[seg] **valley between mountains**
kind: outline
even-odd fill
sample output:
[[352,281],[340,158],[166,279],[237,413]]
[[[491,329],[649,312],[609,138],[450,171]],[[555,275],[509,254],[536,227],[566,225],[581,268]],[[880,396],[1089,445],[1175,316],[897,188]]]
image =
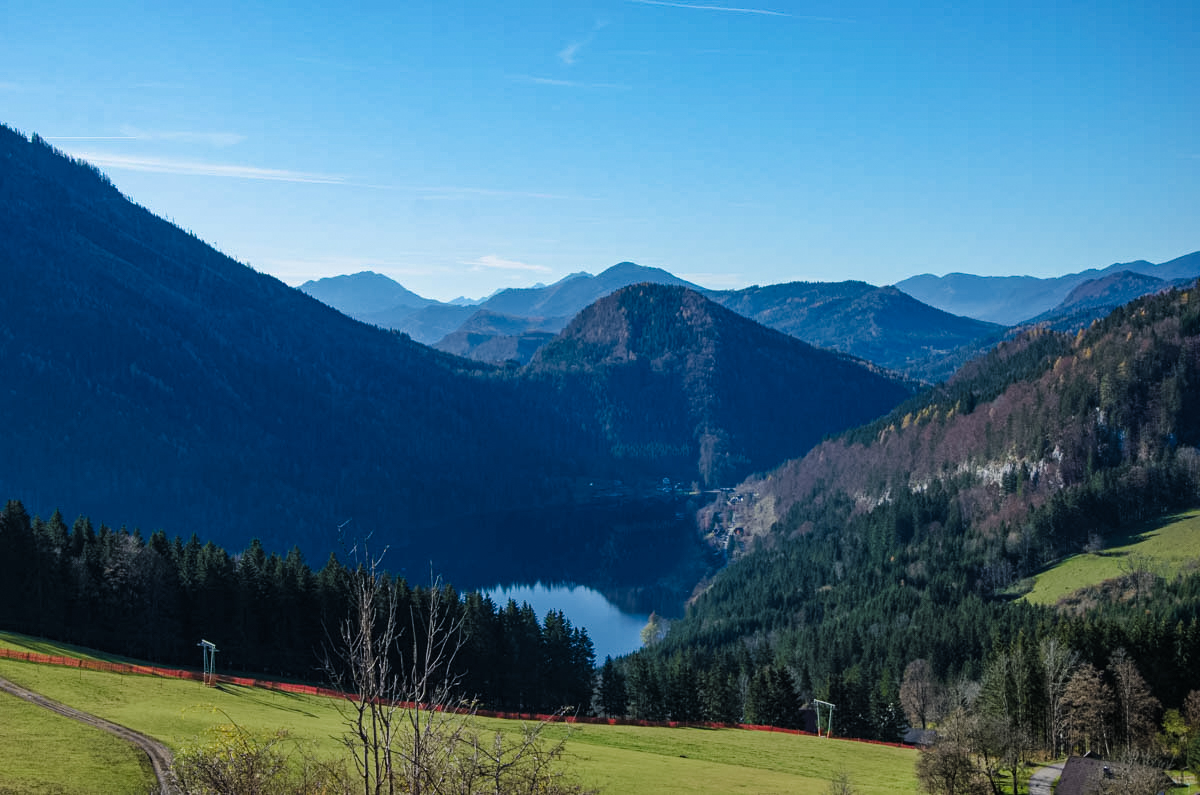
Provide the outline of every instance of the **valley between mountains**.
[[[100,171],[6,127],[0,129],[0,368],[0,415],[7,421],[0,470],[3,623],[60,637],[87,628],[115,652],[183,654],[189,635],[218,623],[249,669],[295,672],[311,666],[312,615],[337,616],[339,576],[382,554],[389,582],[416,611],[429,602],[431,572],[475,628],[470,654],[482,661],[500,641],[527,652],[528,680],[517,665],[475,685],[497,705],[572,703],[594,713],[647,719],[800,725],[812,699],[837,703],[839,732],[890,741],[917,724],[991,709],[1003,697],[1018,762],[1035,748],[1151,747],[1168,712],[1184,715],[1200,658],[1200,560],[1165,571],[1132,560],[1120,577],[1055,608],[1022,599],[1039,575],[1074,554],[1097,554],[1200,504],[1200,251],[1160,265],[1137,262],[1052,280],[915,277],[895,286],[795,283],[716,292],[632,263],[474,302],[434,303],[375,273],[336,277],[293,288],[232,259],[130,201]],[[475,589],[535,580],[587,584],[657,614],[644,650],[598,667],[583,628],[489,602]],[[1137,673],[1145,694],[1086,728],[1062,696],[1069,674],[1125,685]],[[915,713],[906,692],[921,671],[939,697]],[[135,606],[156,631],[126,637],[116,616]],[[1069,649],[1058,686],[1047,679],[1048,649]],[[196,609],[202,594],[224,600],[219,618]],[[257,604],[272,604],[278,622],[259,615]]]

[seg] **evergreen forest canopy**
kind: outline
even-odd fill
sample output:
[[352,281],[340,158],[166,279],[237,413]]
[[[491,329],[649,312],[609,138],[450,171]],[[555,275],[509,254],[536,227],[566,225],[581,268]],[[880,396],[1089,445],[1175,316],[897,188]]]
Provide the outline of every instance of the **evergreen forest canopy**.
[[[67,504],[92,517],[175,534],[198,528],[233,549],[255,536],[276,552],[296,545],[318,560],[339,547],[335,528],[347,520],[393,550],[397,568],[433,566],[458,584],[481,586],[528,577],[622,586],[652,584],[683,569],[698,577],[694,536],[673,519],[680,507],[662,505],[654,487],[666,477],[679,484],[727,485],[803,451],[824,436],[878,416],[910,393],[906,383],[870,367],[784,337],[679,289],[634,286],[619,315],[592,314],[596,327],[575,332],[616,341],[618,328],[655,329],[637,360],[524,368],[485,365],[435,351],[402,335],[361,324],[226,256],[126,199],[98,170],[3,126],[0,130],[0,267],[8,279],[0,297],[0,359],[9,387],[0,391],[0,412],[8,421],[7,454],[0,458],[0,493],[44,514]],[[682,338],[693,349],[651,350]],[[700,332],[720,337],[714,349]]]
[[[1193,288],[1137,300],[1075,336],[1034,331],[966,367],[950,382],[912,399],[881,420],[822,443],[804,458],[738,487],[737,495],[706,513],[716,539],[729,538],[737,559],[712,579],[662,641],[621,661],[610,676],[622,677],[633,714],[684,719],[741,713],[748,720],[795,721],[796,710],[774,711],[815,697],[836,703],[838,731],[889,740],[907,723],[900,693],[909,665],[922,660],[930,679],[984,711],[969,683],[982,683],[984,695],[1012,686],[1025,707],[1008,715],[1035,744],[1096,748],[1103,738],[1069,734],[1066,713],[1047,714],[1068,677],[1051,686],[1031,674],[1046,643],[1071,651],[1074,673],[1093,670],[1108,687],[1131,663],[1160,707],[1180,708],[1188,692],[1200,688],[1200,572],[1169,579],[1132,569],[1124,581],[1088,597],[1086,611],[1054,610],[1017,600],[1024,578],[1066,555],[1095,547],[1115,532],[1200,502],[1200,294]],[[1146,726],[1133,727],[1129,715],[1104,716],[1106,748],[1145,740]],[[1013,662],[1023,660],[1029,676],[1013,685]]]
[[[68,526],[58,511],[47,520],[31,517],[20,502],[10,500],[0,514],[0,627],[172,665],[197,667],[197,639],[209,638],[218,644],[222,669],[325,682],[327,658],[338,659],[340,627],[352,616],[355,581],[374,560],[347,568],[332,554],[321,569],[313,571],[295,546],[286,555],[268,554],[256,539],[237,555],[192,535],[186,542],[157,531],[146,540],[137,532],[95,526],[84,516]],[[431,587],[438,588],[440,619],[448,625],[461,624],[461,646],[453,660],[453,670],[430,672],[457,680],[456,695],[490,709],[553,712],[567,706],[586,712],[591,705],[594,653],[586,628],[573,626],[560,610],[539,618],[527,604],[498,605],[479,592],[458,593],[450,585],[411,586],[403,579],[383,574],[377,578],[379,606],[395,599],[399,643],[392,650],[395,670],[405,670],[397,655],[411,655],[413,642],[425,643],[424,626],[430,615]]]
[[[499,708],[555,708],[567,703],[613,716],[795,724],[809,698],[835,702],[838,733],[893,740],[902,727],[967,709],[1001,722],[1010,735],[1050,749],[1141,746],[1158,724],[1159,709],[1181,709],[1200,684],[1200,573],[1168,579],[1143,570],[1089,596],[1086,610],[1037,607],[1019,599],[1031,574],[1073,552],[1102,548],[1107,536],[1200,503],[1200,297],[1195,287],[1139,299],[1073,336],[1037,328],[1002,344],[921,395],[871,368],[757,326],[684,288],[640,285],[616,292],[585,310],[525,368],[494,368],[438,353],[405,338],[356,323],[218,253],[125,200],[100,173],[5,128],[0,133],[0,207],[8,234],[0,258],[13,288],[0,293],[0,359],[13,387],[0,392],[11,431],[0,489],[35,505],[73,501],[142,526],[206,529],[215,543],[93,528],[89,520],[36,519],[13,500],[0,517],[0,625],[185,665],[198,635],[221,638],[227,661],[243,669],[306,677],[315,668],[324,629],[344,617],[346,565],[333,558],[317,573],[306,566],[300,549],[334,547],[333,526],[350,514],[361,528],[395,528],[388,564],[423,568],[430,552],[452,580],[468,549],[487,565],[599,573],[612,584],[650,582],[685,559],[731,562],[703,583],[684,617],[647,649],[594,670],[588,635],[554,612],[540,622],[528,609],[448,592],[464,624],[463,691]],[[888,410],[703,507],[615,485],[630,476],[728,484]],[[1096,704],[1067,695],[1072,680],[1085,692],[1112,689],[1118,710],[1084,713]],[[385,585],[419,615],[429,593],[389,577]],[[908,695],[920,676],[943,695],[927,710],[915,710]],[[235,536],[264,538],[235,557],[215,545]],[[697,508],[708,557],[683,514]],[[496,648],[515,666],[495,666]]]
[[[751,535],[669,631],[645,650],[594,669],[587,633],[553,612],[541,624],[527,607],[497,607],[474,593],[446,600],[464,621],[463,692],[497,708],[556,708],[567,702],[601,714],[660,719],[800,725],[803,703],[815,697],[837,704],[837,733],[893,741],[907,724],[943,720],[963,705],[1005,722],[1033,747],[1112,750],[1149,743],[1163,708],[1179,710],[1198,687],[1195,671],[1200,649],[1200,572],[1168,580],[1148,570],[1130,571],[1123,582],[1091,594],[1087,610],[1043,608],[1015,599],[1027,574],[1110,533],[1200,502],[1194,379],[1200,362],[1200,312],[1189,290],[1138,301],[1076,337],[1037,333],[1013,342],[886,418],[823,444],[806,458],[753,482],[758,497],[724,504],[752,513],[773,500],[781,518]],[[312,677],[324,629],[345,615],[347,569],[333,557],[319,573],[308,570],[298,549],[281,558],[255,542],[237,557],[202,542],[92,528],[90,521],[32,520],[19,503],[10,502],[0,518],[4,626],[186,665],[197,634],[221,638],[227,662],[249,670]],[[389,578],[386,585],[420,613],[429,593]],[[1086,689],[1114,693],[1109,712],[1078,696]],[[938,696],[914,708],[912,691],[921,681]],[[859,481],[837,474],[855,449]],[[744,518],[724,509],[708,516],[715,525]],[[937,457],[961,443],[954,468]],[[805,481],[827,466],[833,480]],[[1040,450],[1056,467],[1024,457]],[[1081,729],[1085,709],[1101,709]]]

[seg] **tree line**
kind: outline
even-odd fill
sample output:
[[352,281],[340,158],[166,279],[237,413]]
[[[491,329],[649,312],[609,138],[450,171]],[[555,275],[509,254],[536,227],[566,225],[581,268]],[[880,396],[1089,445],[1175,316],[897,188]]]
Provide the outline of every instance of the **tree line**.
[[[19,501],[9,501],[0,514],[0,627],[167,664],[195,667],[201,655],[196,645],[203,637],[219,646],[218,665],[224,669],[312,681],[324,681],[327,652],[351,606],[355,564],[332,555],[320,570],[311,569],[296,547],[283,556],[267,552],[256,539],[236,555],[193,534],[187,541],[155,531],[147,540],[137,530],[97,528],[82,515],[69,526],[57,510],[48,520],[30,515]],[[490,709],[550,712],[566,707],[589,711],[593,689],[594,648],[585,628],[574,626],[560,610],[539,618],[528,604],[497,604],[481,592],[457,593],[451,586],[437,585],[436,600],[462,630],[462,646],[455,658],[453,676],[462,695]],[[403,578],[382,574],[379,579],[380,602],[395,603],[400,632],[416,636],[435,599],[430,586],[412,586]]]

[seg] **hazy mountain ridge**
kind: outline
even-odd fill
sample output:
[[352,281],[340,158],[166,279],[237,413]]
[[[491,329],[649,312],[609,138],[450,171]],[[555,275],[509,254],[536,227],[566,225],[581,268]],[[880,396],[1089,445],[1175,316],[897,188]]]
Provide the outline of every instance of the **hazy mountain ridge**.
[[432,299],[424,298],[409,290],[387,276],[370,271],[364,271],[354,274],[342,275],[307,281],[299,286],[300,290],[352,317],[362,320],[367,316],[405,309],[416,310],[437,302]]
[[890,369],[932,381],[942,380],[950,375],[958,364],[955,353],[964,347],[1002,331],[1000,326],[950,314],[922,303],[893,287],[877,287],[862,282],[848,281],[837,283],[793,283],[710,293],[712,299],[742,315],[817,346],[840,350]]
[[433,347],[439,350],[483,362],[500,362],[526,364],[540,347],[548,342],[565,327],[569,319],[565,317],[520,317],[503,314],[480,308],[455,331],[434,343]]
[[1172,287],[1183,288],[1194,282],[1194,278],[1166,280],[1130,271],[1119,271],[1100,278],[1088,280],[1076,286],[1058,306],[1029,320],[1026,325],[1044,325],[1055,330],[1073,333],[1106,316],[1120,306],[1143,296],[1163,291]]
[[[1003,327],[953,315],[930,307],[891,287],[877,287],[860,282],[824,283],[792,283],[718,292],[697,287],[658,268],[646,268],[625,261],[595,276],[584,273],[573,274],[548,287],[503,290],[477,307],[478,316],[464,307],[433,303],[420,308],[404,306],[380,312],[350,313],[362,321],[404,332],[439,349],[492,364],[514,359],[524,364],[539,346],[549,340],[537,332],[556,332],[587,305],[617,289],[640,282],[686,286],[748,318],[819,347],[835,349],[916,378],[933,381],[947,378],[955,367],[1000,339]],[[501,328],[473,319],[492,316],[512,318]],[[562,311],[559,316],[541,316],[545,311]]]
[[1124,271],[1150,276],[1167,281],[1200,277],[1200,252],[1194,252],[1157,265],[1141,260],[1128,263],[1116,263],[1102,269],[1091,269],[1059,277],[1045,278],[1022,276],[988,277],[962,273],[951,273],[940,277],[929,274],[914,276],[896,283],[896,287],[923,302],[955,314],[1011,326],[1025,322],[1052,310],[1067,299],[1072,290],[1084,283]]
[[545,288],[506,289],[491,297],[481,305],[482,309],[509,315],[528,317],[573,317],[585,307],[621,288],[644,282],[681,286],[703,293],[703,288],[679,278],[661,269],[641,266],[631,262],[621,262],[595,276],[585,273],[573,274]]

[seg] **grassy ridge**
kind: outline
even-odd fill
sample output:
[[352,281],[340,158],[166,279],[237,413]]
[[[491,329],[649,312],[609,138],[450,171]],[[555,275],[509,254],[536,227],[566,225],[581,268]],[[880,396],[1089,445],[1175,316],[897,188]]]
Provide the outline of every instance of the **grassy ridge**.
[[[569,727],[558,725],[547,729],[552,737],[571,731],[567,754],[569,766],[585,784],[609,793],[764,793],[821,792],[839,771],[847,770],[859,791],[868,795],[917,791],[913,769],[916,751],[812,737],[752,731],[582,725]],[[193,682],[50,666],[0,659],[0,675],[55,699],[158,738],[175,749],[191,741],[209,727],[231,719],[247,729],[271,731],[284,726],[307,754],[330,756],[344,752],[338,740],[344,730],[334,702],[329,699],[225,685],[215,689]],[[0,632],[0,645],[51,654],[70,654],[59,645],[45,644],[33,649],[28,643],[42,643]],[[481,731],[512,730],[513,722],[476,718]],[[13,738],[0,745],[0,759],[6,755]]]
[[1200,564],[1200,511],[1191,511],[1153,522],[1115,540],[1114,545],[1097,553],[1083,553],[1071,556],[1036,576],[1033,589],[1022,598],[1034,603],[1050,605],[1082,588],[1092,586],[1120,576],[1133,565],[1148,566],[1150,570],[1168,577]]

